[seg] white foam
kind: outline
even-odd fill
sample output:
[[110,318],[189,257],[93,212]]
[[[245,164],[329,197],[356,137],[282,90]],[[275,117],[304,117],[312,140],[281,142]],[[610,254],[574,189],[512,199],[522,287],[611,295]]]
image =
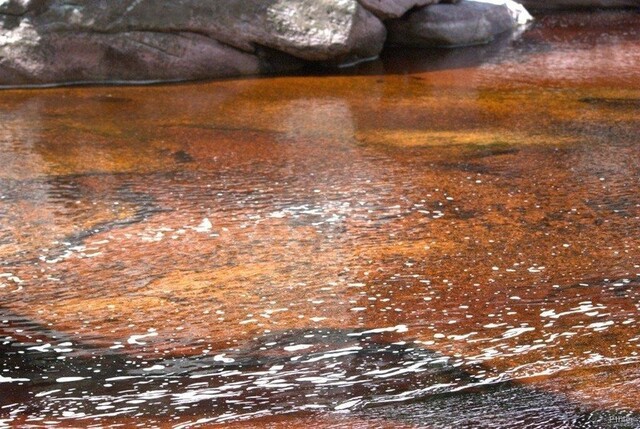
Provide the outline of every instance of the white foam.
[[157,332],[153,331],[147,334],[133,335],[130,336],[128,340],[127,339],[128,344],[144,345],[147,343],[146,342],[138,340],[149,337],[153,337],[158,335]]
[[148,372],[151,371],[156,371],[165,369],[165,366],[161,365],[153,365],[153,366],[146,368],[145,368],[142,370]]
[[531,327],[523,327],[519,328],[515,328],[511,329],[508,330],[503,333],[503,338],[512,338],[520,335],[526,332],[535,330],[535,328]]
[[0,375],[0,383],[4,383],[21,382],[29,382],[30,380],[31,379],[23,378],[18,378],[4,377]]
[[294,351],[303,350],[309,348],[313,346],[312,344],[300,344],[296,345],[293,345],[284,347],[284,350],[287,351]]
[[56,382],[60,383],[64,383],[71,382],[80,381],[85,379],[88,377],[79,377],[75,376],[77,377],[61,377],[56,379]]
[[352,408],[357,405],[361,403],[363,401],[360,399],[356,399],[349,401],[345,402],[338,405],[334,408],[336,411],[345,410]]
[[393,332],[404,333],[409,331],[406,325],[402,324],[403,325],[392,326],[394,327],[377,328],[364,331],[355,333],[349,333],[348,336],[360,336],[370,334],[389,332]]
[[208,218],[204,218],[200,224],[196,227],[195,226],[194,231],[199,232],[210,232],[213,226],[209,219]]

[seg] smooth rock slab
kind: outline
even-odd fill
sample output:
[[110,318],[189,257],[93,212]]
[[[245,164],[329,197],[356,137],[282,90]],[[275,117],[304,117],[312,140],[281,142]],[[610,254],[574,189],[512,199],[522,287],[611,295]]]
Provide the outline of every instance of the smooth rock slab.
[[463,1],[457,4],[438,4],[426,7],[409,13],[402,18],[387,22],[389,44],[402,46],[421,47],[452,47],[474,45],[488,43],[498,35],[516,28],[518,24],[511,11],[506,5],[493,4],[470,1]]

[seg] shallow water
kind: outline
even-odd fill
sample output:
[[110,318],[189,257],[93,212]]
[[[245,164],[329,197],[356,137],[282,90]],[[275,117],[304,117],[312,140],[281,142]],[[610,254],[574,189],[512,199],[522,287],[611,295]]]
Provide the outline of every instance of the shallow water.
[[640,34],[634,27],[638,14],[626,12],[594,15],[555,15],[541,19],[518,40],[503,40],[485,47],[439,52],[388,52],[382,60],[329,76],[325,73],[168,86],[73,88],[1,92],[0,97],[0,323],[0,426],[164,426],[215,425],[293,427],[640,427],[640,150]]

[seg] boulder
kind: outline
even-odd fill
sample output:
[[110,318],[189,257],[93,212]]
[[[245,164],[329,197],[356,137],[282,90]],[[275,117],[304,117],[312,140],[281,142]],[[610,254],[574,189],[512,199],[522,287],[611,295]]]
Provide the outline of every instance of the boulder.
[[367,9],[374,13],[378,17],[384,20],[392,18],[398,18],[402,16],[410,10],[414,8],[422,7],[428,5],[438,3],[438,0],[398,0],[394,1],[390,0],[360,0],[360,3]]
[[310,61],[324,61],[350,57],[354,55],[373,56],[380,52],[385,35],[384,25],[354,0],[190,0],[172,1],[145,0],[133,1],[120,0],[83,2],[70,7],[66,0],[55,0],[46,10],[34,19],[35,26],[45,31],[106,32],[144,31],[157,32],[190,32],[200,34],[247,52],[253,52],[256,46],[266,46]]
[[168,80],[224,77],[234,75],[263,73],[294,67],[302,63],[291,58],[334,64],[356,61],[377,56],[383,47],[386,33],[383,23],[355,0],[191,0],[171,1],[145,0],[131,1],[119,0],[70,3],[63,0],[9,0],[0,6],[0,85],[42,84],[67,82]]
[[479,2],[466,0],[455,4],[438,4],[415,10],[408,13],[401,18],[387,21],[388,37],[388,43],[392,45],[416,47],[452,47],[482,44],[489,42],[498,35],[514,29],[519,25],[526,16],[517,16],[512,8],[513,2]]
[[0,2],[0,15],[19,16],[23,15],[29,11],[37,10],[41,8],[45,5],[46,0],[5,0]]
[[12,45],[10,49],[4,49],[0,61],[0,84],[15,86],[45,85],[62,83],[139,82],[193,80],[215,77],[226,77],[283,71],[300,66],[301,62],[291,57],[262,50],[251,53],[244,52],[198,34],[186,32],[167,33],[134,31],[113,33],[47,33],[37,36],[37,42],[31,42],[33,29],[20,27],[12,32],[13,37],[24,37],[19,44]]

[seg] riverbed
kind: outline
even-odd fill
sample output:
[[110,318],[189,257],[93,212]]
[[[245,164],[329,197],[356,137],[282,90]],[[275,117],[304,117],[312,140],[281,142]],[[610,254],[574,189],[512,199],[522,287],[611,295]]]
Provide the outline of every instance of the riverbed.
[[388,50],[380,60],[341,70],[308,70],[301,74],[170,85],[76,87],[2,91],[0,103],[0,427],[207,427],[329,427],[634,428],[640,426],[640,39],[635,11],[545,15],[522,35],[504,38],[490,45],[446,51]]

